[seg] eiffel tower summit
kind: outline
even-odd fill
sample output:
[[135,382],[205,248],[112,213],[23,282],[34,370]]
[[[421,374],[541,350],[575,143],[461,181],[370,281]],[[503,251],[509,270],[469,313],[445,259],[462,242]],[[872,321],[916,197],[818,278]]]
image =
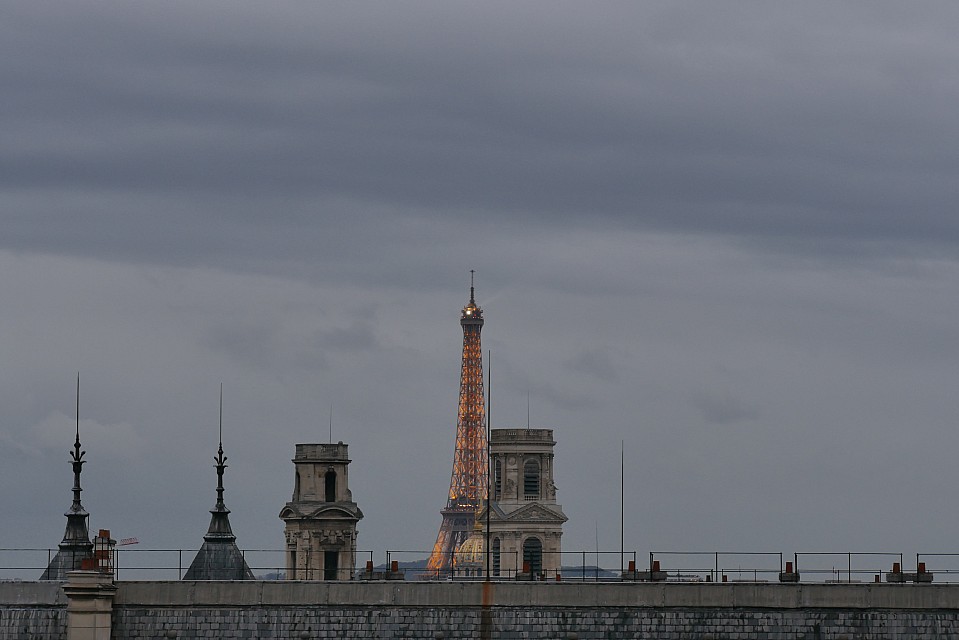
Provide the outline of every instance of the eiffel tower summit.
[[463,331],[463,345],[456,435],[452,473],[446,508],[441,511],[443,519],[427,567],[432,574],[441,575],[451,571],[454,552],[472,532],[476,512],[482,507],[487,496],[487,451],[481,334],[484,323],[482,310],[475,302],[472,269],[471,271],[470,301],[463,309],[460,321]]

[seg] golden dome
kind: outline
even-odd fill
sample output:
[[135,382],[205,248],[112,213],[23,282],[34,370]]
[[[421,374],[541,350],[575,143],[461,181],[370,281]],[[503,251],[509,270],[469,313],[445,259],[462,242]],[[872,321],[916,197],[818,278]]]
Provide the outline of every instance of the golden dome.
[[482,567],[485,561],[484,551],[485,545],[485,536],[482,529],[482,523],[477,521],[471,534],[458,548],[454,555],[454,567],[460,569]]

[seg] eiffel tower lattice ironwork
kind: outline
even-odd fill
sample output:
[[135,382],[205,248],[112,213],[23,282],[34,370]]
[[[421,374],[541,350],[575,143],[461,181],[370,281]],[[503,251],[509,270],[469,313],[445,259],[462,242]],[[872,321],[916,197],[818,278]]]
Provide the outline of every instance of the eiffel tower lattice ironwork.
[[487,495],[487,451],[481,334],[484,322],[482,309],[476,305],[471,271],[470,301],[463,309],[460,321],[463,331],[463,346],[456,436],[453,465],[447,505],[441,512],[443,520],[427,566],[428,571],[435,576],[448,574],[452,570],[453,556],[459,546],[472,532],[476,513],[484,506]]

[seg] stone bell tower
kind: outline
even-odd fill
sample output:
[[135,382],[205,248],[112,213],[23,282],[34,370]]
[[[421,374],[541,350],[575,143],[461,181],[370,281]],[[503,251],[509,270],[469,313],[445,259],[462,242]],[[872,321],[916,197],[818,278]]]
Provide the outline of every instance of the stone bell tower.
[[285,521],[286,553],[286,578],[292,580],[350,580],[355,572],[356,524],[364,516],[354,501],[348,486],[348,445],[339,442],[335,444],[296,444],[293,461],[295,468],[295,481],[292,499],[280,512],[279,517]]
[[[493,576],[552,579],[561,568],[561,546],[562,528],[567,519],[556,497],[556,486],[554,482],[554,442],[552,429],[528,429],[492,429],[489,444],[492,469],[492,502],[490,514],[490,570]],[[485,512],[476,517],[482,522],[486,516]]]

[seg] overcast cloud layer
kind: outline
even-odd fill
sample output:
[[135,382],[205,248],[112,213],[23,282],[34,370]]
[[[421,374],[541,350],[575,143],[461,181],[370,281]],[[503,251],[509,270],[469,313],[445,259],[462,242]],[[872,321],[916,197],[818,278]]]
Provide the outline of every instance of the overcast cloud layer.
[[619,445],[626,444],[625,548],[637,551],[689,550],[957,552],[955,505],[959,355],[959,121],[959,9],[954,4],[418,3],[14,3],[0,7],[0,361],[1,547],[56,546],[70,501],[74,378],[81,371],[81,434],[87,454],[83,496],[93,524],[153,548],[198,548],[214,502],[218,387],[223,381],[227,501],[241,548],[281,549],[279,512],[292,493],[294,443],[327,441],[332,404],[334,438],[350,444],[352,493],[363,511],[361,549],[429,549],[440,523],[451,469],[461,337],[458,319],[475,268],[477,301],[485,310],[484,348],[492,351],[493,427],[526,426],[528,396],[531,426],[555,429],[558,497],[570,517],[562,543],[570,550],[619,547]]

